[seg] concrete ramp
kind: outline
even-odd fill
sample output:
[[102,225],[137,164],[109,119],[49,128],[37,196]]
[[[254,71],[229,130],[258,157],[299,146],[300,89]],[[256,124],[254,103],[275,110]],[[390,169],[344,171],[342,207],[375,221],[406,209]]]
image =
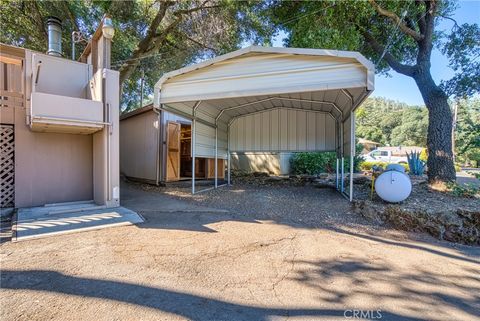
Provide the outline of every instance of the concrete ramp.
[[13,229],[12,242],[63,234],[80,232],[111,227],[136,224],[144,221],[141,216],[135,212],[123,207],[109,208],[98,206],[90,202],[82,203],[69,203],[55,204],[39,207],[19,209],[13,224]]

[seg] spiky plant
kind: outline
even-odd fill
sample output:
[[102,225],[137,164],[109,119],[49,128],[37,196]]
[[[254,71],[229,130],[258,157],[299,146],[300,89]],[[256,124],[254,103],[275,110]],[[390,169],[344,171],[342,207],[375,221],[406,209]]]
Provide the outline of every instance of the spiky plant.
[[413,151],[409,154],[408,152],[406,153],[408,161],[409,167],[410,172],[412,175],[419,176],[423,175],[425,168],[425,162],[420,159],[420,153],[418,152]]

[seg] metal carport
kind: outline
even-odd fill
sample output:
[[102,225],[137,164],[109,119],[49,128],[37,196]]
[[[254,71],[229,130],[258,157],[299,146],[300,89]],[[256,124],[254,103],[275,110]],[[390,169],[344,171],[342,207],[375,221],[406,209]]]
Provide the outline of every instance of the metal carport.
[[[155,85],[154,107],[190,119],[192,123],[192,193],[195,193],[195,156],[222,158],[227,159],[227,184],[230,184],[232,137],[231,129],[234,122],[247,116],[262,113],[269,113],[262,116],[271,124],[275,111],[283,112],[287,110],[292,112],[279,121],[278,130],[269,132],[270,144],[258,144],[257,149],[266,151],[285,146],[289,150],[297,151],[312,150],[321,151],[334,150],[337,154],[337,188],[352,199],[353,195],[353,166],[350,166],[349,188],[345,188],[344,180],[345,158],[349,157],[352,165],[355,146],[354,111],[374,89],[374,65],[358,52],[315,49],[279,48],[252,46],[165,74]],[[288,124],[291,117],[300,118],[292,137],[284,137],[285,129],[281,124]],[[323,126],[324,137],[321,144],[309,143],[309,128],[317,134],[319,126]],[[329,121],[319,122],[312,122],[313,114],[324,114]],[[215,164],[215,188],[219,187],[218,182],[218,170]],[[258,142],[262,137],[262,132],[257,130]],[[296,143],[285,143],[284,139],[296,141]],[[273,148],[271,142],[272,138],[277,144]]]

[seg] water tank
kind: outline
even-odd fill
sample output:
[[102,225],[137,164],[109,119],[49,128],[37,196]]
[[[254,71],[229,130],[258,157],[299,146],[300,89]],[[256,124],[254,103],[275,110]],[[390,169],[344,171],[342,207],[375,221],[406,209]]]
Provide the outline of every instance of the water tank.
[[412,190],[412,185],[410,179],[406,173],[392,169],[384,172],[375,180],[375,190],[378,196],[387,202],[396,203],[400,202],[406,199],[410,194]]
[[403,165],[397,164],[388,164],[386,167],[386,171],[393,170],[398,171],[404,173],[405,173],[405,167],[401,166]]

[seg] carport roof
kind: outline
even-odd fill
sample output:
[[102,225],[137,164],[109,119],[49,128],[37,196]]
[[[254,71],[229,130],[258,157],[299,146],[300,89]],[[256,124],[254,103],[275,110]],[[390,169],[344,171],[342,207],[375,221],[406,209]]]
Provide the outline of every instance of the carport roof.
[[374,88],[374,65],[358,52],[316,49],[282,48],[251,46],[196,64],[167,73],[155,84],[155,106],[188,118],[195,118],[206,123],[214,125],[220,123],[227,124],[237,117],[271,109],[284,108],[308,110],[328,113],[337,119],[346,119],[352,110],[362,102]]

